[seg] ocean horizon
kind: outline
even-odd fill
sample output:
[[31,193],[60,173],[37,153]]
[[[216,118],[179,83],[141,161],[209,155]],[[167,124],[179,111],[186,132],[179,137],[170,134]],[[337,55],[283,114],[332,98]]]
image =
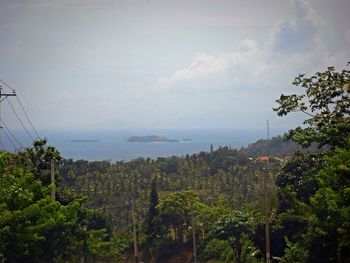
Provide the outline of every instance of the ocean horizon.
[[[137,129],[129,130],[67,130],[45,131],[41,132],[40,136],[48,138],[48,145],[54,146],[61,154],[65,159],[96,161],[107,160],[112,162],[119,161],[127,161],[138,158],[150,158],[155,159],[159,157],[182,156],[189,155],[203,151],[209,151],[211,146],[215,149],[226,146],[236,149],[247,146],[252,143],[260,139],[266,139],[266,130],[262,129]],[[165,137],[172,139],[179,140],[179,142],[164,142],[160,143],[138,142],[127,142],[128,138],[132,136],[148,136],[153,135]],[[285,133],[285,130],[275,130],[270,133],[273,136]],[[26,140],[24,134],[19,138]],[[30,142],[26,144],[29,146]]]

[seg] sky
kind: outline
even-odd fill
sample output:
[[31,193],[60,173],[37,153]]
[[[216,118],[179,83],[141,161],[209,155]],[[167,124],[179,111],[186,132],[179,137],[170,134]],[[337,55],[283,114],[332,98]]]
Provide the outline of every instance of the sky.
[[[312,74],[331,65],[342,71],[350,59],[350,0],[338,0],[167,0],[0,0],[0,78],[15,89],[33,124],[38,129],[86,129],[209,128],[263,128],[269,118],[271,128],[291,128],[301,125],[304,116],[296,114],[283,118],[277,117],[272,109],[281,93],[293,93],[301,91],[290,83],[299,73]],[[19,125],[5,100],[1,104],[3,120],[10,126]]]

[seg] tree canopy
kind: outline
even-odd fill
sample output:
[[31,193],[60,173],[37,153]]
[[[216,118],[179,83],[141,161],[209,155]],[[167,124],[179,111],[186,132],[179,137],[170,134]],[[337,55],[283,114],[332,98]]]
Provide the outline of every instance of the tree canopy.
[[329,67],[325,72],[319,72],[307,78],[304,74],[300,74],[293,82],[294,86],[303,88],[303,94],[284,95],[283,93],[277,101],[278,106],[273,109],[280,116],[284,116],[294,112],[302,112],[308,117],[303,123],[308,126],[304,128],[299,127],[289,132],[289,138],[308,148],[314,141],[321,146],[328,145],[333,147],[338,146],[343,146],[345,143],[345,139],[350,133],[350,99],[349,95],[350,91],[350,71],[345,69],[341,72],[337,72],[334,67]]
[[320,72],[308,78],[301,75],[295,79],[294,84],[305,88],[305,94],[299,95],[281,95],[278,108],[273,109],[281,116],[286,115],[292,112],[300,111],[311,117],[304,122],[308,127],[291,130],[288,137],[305,147],[310,146],[313,142],[325,147],[321,152],[313,153],[304,153],[296,152],[291,159],[282,168],[276,177],[277,193],[279,203],[277,212],[279,226],[282,230],[279,234],[284,236],[285,244],[284,254],[280,261],[285,262],[349,262],[350,241],[348,233],[350,229],[348,190],[350,186],[349,152],[350,124],[349,71],[336,72],[333,67],[329,67],[325,72]]

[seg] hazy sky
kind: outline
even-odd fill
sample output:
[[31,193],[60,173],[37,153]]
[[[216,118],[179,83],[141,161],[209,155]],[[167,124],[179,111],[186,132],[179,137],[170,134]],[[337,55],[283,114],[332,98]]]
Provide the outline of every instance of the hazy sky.
[[[273,127],[294,127],[300,124],[301,115],[288,118],[279,118],[271,109],[282,92],[293,92],[292,79],[300,73],[312,74],[334,64],[341,71],[350,59],[350,0],[264,0],[123,0],[7,0],[0,0],[0,78],[16,89],[34,125],[39,129],[171,128],[264,127],[267,118]],[[2,104],[4,120],[14,126],[16,121],[5,100]]]

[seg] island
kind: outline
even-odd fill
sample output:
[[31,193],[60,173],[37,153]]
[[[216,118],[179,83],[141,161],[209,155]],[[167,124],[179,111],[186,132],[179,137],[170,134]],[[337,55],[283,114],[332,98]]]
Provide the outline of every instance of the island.
[[172,139],[165,137],[153,135],[150,135],[146,136],[133,136],[129,137],[127,141],[130,142],[141,142],[156,143],[173,142],[179,142],[179,140],[173,139]]

